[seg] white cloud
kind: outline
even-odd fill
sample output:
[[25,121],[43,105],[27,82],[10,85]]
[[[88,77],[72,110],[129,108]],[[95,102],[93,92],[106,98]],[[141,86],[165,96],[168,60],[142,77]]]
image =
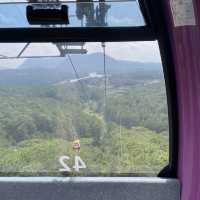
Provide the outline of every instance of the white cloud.
[[136,25],[140,25],[144,23],[142,21],[142,23],[138,20],[132,21],[135,20],[129,17],[118,18],[113,16],[110,16],[109,19],[110,22],[112,22],[112,26],[123,26],[121,25],[129,26],[133,26],[133,24]]
[[57,48],[56,48],[54,44],[50,43],[31,43],[24,53],[23,55],[26,56],[39,56],[37,55],[44,56],[54,56],[59,55],[59,52]]
[[[158,46],[157,42],[153,42],[155,41],[151,42],[118,42],[120,43],[114,42],[106,43],[106,54],[114,58],[118,59],[135,61],[146,62],[161,62],[159,49]],[[102,52],[102,48],[100,44],[101,43],[87,43],[86,46],[88,50],[89,53],[100,52]]]
[[[37,43],[31,43],[23,54],[23,56],[46,56],[59,55],[59,53],[58,51],[53,44],[49,43],[45,43],[41,44]],[[25,45],[25,43],[20,43],[22,44],[17,43],[17,44],[12,43],[8,43],[6,44],[1,44],[0,47],[0,55],[8,56],[11,57],[15,57],[18,55]],[[24,59],[1,59],[0,62],[0,69],[11,68],[13,69],[18,67],[18,66],[24,62]]]
[[[25,44],[21,43],[22,44],[16,44],[10,43],[2,44],[4,43],[0,44],[0,55],[9,56],[16,56],[18,54]],[[10,60],[0,60],[0,71],[1,69],[10,68],[16,68],[25,60],[21,59],[14,59]]]
[[15,69],[21,64],[24,62],[24,59],[19,59],[21,60],[17,59],[19,60],[15,59],[12,59],[14,60],[0,60],[0,70],[5,69]]

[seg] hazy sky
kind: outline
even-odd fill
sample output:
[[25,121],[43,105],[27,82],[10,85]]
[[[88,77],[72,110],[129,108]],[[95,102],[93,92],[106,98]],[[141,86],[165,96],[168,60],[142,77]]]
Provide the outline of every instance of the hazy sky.
[[[111,43],[106,43],[106,54],[112,57],[117,59],[128,60],[143,62],[161,62],[160,59],[160,55],[158,46],[157,42],[118,42],[120,43],[114,42],[113,43],[109,42]],[[88,44],[90,43],[86,44],[86,48],[87,48],[89,52],[98,52],[102,51],[102,46],[96,43],[94,43]]]
[[[111,43],[106,43],[106,54],[116,59],[125,60],[144,62],[161,62],[160,60],[160,56],[158,47],[157,42],[112,42],[114,43],[109,42]],[[37,43],[35,44],[31,44],[24,53],[23,55],[28,56],[33,55],[31,56],[36,56],[41,55],[39,56],[50,55],[59,55],[59,53],[57,49],[54,45],[50,43],[42,44]],[[0,55],[13,56],[17,56],[17,55],[23,47],[26,44],[0,44]],[[15,68],[19,65],[24,61],[23,59],[20,59],[16,60],[0,60],[0,67],[3,68],[7,67],[10,68]],[[101,43],[86,43],[84,47],[88,50],[88,54],[100,52],[102,52],[102,48]]]

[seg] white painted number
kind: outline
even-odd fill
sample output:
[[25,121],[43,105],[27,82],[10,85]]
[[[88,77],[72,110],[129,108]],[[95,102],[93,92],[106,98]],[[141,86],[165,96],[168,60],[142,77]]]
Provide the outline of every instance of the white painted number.
[[64,161],[71,159],[67,156],[61,156],[59,159],[59,161],[63,168],[59,169],[60,172],[71,172],[71,170],[68,166]]
[[[81,171],[79,170],[82,169],[86,168],[86,164],[85,163],[79,156],[75,156],[74,161],[74,165],[73,167],[76,172],[77,172]],[[70,167],[66,164],[66,161],[70,159],[70,157],[66,156],[61,156],[59,159],[59,161],[61,165],[63,168],[59,169],[60,172],[70,172],[72,171]]]
[[79,156],[75,156],[75,165],[73,167],[77,173],[78,171],[79,173],[79,169],[81,169],[86,168],[86,164],[85,163]]

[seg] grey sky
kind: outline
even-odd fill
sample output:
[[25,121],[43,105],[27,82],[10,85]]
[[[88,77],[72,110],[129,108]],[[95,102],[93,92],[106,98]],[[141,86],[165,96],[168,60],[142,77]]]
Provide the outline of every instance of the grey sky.
[[[114,43],[109,42],[111,43],[106,43],[106,53],[107,55],[116,59],[143,62],[161,62],[160,57],[160,55],[158,47],[157,42],[112,42]],[[24,53],[24,55],[28,56],[33,55],[31,56],[59,55],[59,53],[54,44],[48,43],[41,44],[37,43],[35,44],[31,44],[28,49]],[[18,52],[22,49],[25,44],[1,44],[0,47],[0,55],[13,56],[17,56]],[[0,67],[3,68],[7,67],[10,68],[10,67],[15,68],[19,65],[24,61],[23,59],[19,59],[17,60],[0,60]],[[85,47],[88,51],[89,55],[91,53],[103,52],[102,51],[101,43],[87,43],[86,42]]]

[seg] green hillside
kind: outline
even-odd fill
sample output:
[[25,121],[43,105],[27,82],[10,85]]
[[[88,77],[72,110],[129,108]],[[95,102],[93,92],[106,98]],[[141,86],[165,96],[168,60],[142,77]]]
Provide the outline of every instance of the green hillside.
[[[106,100],[104,94],[104,88],[103,81],[86,81],[81,85],[78,83],[70,83],[41,86],[0,86],[0,93],[0,171],[1,175],[60,175],[106,175],[115,174],[124,175],[128,173],[155,174],[159,172],[168,162],[168,130],[167,111],[164,81],[153,82],[147,79],[130,85],[126,80],[121,79],[120,84],[113,78],[109,78]],[[59,162],[59,157],[67,154],[71,159],[67,162],[71,169],[74,164],[74,156],[79,155],[86,165],[87,169],[81,169],[79,173],[73,170],[68,173],[58,172],[62,167]],[[80,139],[81,148],[79,153],[73,150],[73,142],[76,138]]]

